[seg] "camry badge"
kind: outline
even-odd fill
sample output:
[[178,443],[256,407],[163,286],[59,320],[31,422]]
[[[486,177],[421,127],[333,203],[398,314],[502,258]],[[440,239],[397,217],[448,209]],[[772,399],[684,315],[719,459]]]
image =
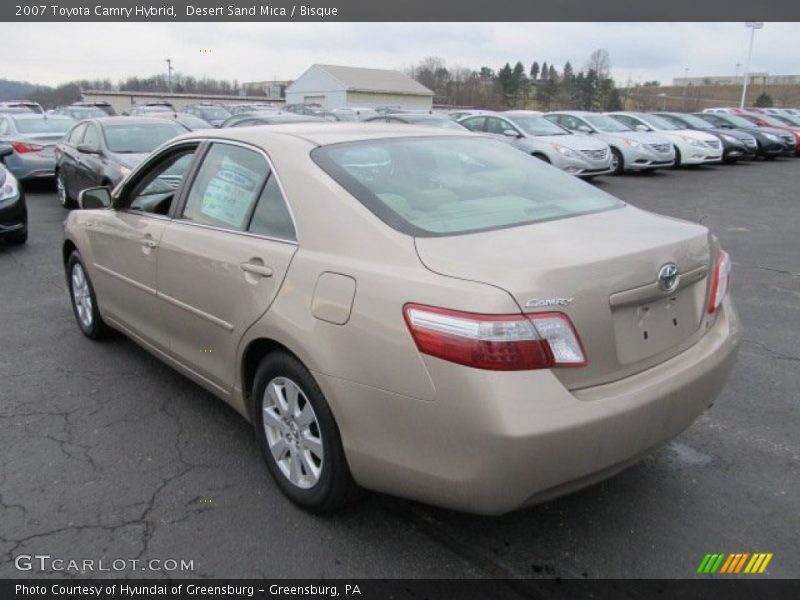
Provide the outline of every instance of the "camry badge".
[[526,302],[525,307],[528,308],[534,308],[555,306],[566,307],[574,300],[574,297],[562,297],[558,298],[547,298],[543,299],[535,298]]
[[658,284],[661,290],[667,293],[674,291],[677,287],[679,282],[678,266],[674,263],[667,263],[661,267],[658,273]]

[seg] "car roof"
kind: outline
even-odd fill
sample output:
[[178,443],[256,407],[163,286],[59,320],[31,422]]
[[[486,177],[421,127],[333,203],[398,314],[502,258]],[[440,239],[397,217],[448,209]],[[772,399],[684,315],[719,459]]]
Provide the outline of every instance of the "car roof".
[[266,128],[258,126],[209,130],[202,133],[186,134],[177,139],[208,138],[233,140],[260,146],[265,139],[276,136],[286,136],[304,140],[315,146],[323,146],[340,143],[392,138],[416,137],[473,136],[471,132],[445,129],[433,129],[429,127],[404,124],[369,123],[363,122],[330,122],[322,120],[318,122],[311,122],[276,124]]
[[35,119],[40,120],[48,120],[52,119],[59,120],[75,120],[66,115],[47,114],[43,114],[32,112],[22,112],[18,113],[14,112],[15,113],[9,113],[5,115],[16,120],[24,119],[23,120]]
[[129,125],[152,124],[164,124],[165,118],[153,117],[125,116],[109,116],[107,117],[98,117],[81,121],[82,122],[96,122],[105,125],[127,124]]

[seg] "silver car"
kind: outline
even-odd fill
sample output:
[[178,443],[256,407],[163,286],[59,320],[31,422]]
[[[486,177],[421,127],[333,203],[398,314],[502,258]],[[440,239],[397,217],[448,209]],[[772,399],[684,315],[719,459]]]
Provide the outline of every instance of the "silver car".
[[571,131],[595,136],[610,146],[612,154],[612,166],[614,173],[619,174],[625,171],[652,171],[657,168],[673,166],[675,159],[674,147],[669,140],[653,132],[638,131],[606,115],[585,111],[559,111],[545,114],[545,118]]
[[611,153],[609,146],[603,141],[583,135],[574,135],[569,131],[540,116],[530,114],[526,111],[513,112],[490,113],[462,118],[458,122],[473,131],[486,133],[508,142],[524,152],[551,164],[572,175],[580,177],[591,177],[612,172]]
[[31,112],[0,115],[0,142],[11,146],[15,152],[4,159],[7,167],[19,181],[54,177],[55,160],[54,151],[56,144],[75,123],[74,119],[64,116],[49,116]]

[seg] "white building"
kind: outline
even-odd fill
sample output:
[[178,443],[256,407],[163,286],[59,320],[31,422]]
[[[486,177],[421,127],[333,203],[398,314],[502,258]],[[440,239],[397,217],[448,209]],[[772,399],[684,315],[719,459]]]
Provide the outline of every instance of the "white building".
[[396,106],[424,110],[431,110],[434,93],[401,71],[315,64],[308,69],[286,88],[286,103],[317,103],[329,109],[351,106],[375,107],[382,106]]

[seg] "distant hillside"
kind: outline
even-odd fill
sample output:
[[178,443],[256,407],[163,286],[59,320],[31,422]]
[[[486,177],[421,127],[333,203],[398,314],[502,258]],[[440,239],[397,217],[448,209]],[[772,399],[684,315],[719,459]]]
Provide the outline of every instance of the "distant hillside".
[[5,79],[0,79],[0,101],[6,100],[25,99],[38,92],[49,91],[53,89],[48,86],[38,85],[27,82],[17,81],[13,81]]

